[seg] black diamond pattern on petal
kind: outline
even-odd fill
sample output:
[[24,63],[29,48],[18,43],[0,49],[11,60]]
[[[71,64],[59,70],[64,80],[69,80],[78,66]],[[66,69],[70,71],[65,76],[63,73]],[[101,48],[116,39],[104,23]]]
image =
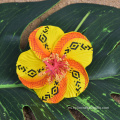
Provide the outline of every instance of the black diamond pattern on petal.
[[32,69],[28,71],[28,76],[33,77],[35,77],[37,74],[35,70]]
[[42,43],[46,42],[47,38],[44,34],[41,34],[39,38],[39,39]]
[[76,42],[72,42],[70,46],[70,47],[72,50],[76,50],[79,46],[80,45]]
[[51,92],[54,96],[55,95],[58,93],[58,87],[54,86],[51,90]]
[[80,75],[78,71],[73,70],[72,75],[73,77],[77,79],[80,78]]

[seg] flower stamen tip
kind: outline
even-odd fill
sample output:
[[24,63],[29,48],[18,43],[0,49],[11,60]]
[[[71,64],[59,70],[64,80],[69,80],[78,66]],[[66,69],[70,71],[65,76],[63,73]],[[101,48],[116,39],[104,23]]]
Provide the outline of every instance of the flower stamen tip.
[[69,71],[70,67],[69,69],[69,64],[68,63],[65,59],[66,56],[64,55],[60,58],[58,54],[53,54],[55,53],[52,54],[48,57],[44,58],[43,61],[46,65],[46,70],[44,74],[47,73],[48,73],[49,76],[48,81],[49,82],[53,81],[54,79],[59,82],[66,76],[67,71]]

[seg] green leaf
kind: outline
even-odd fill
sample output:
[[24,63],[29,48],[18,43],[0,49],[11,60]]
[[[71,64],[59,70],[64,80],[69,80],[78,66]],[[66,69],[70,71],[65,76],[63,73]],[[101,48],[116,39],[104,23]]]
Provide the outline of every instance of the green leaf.
[[112,99],[110,95],[113,93],[117,93],[120,94],[120,46],[118,45],[120,41],[120,10],[112,7],[98,5],[88,4],[74,4],[76,5],[71,5],[66,7],[50,16],[49,18],[42,23],[42,25],[50,24],[61,27],[65,32],[68,32],[73,31],[88,11],[91,11],[91,13],[88,17],[84,22],[79,30],[79,32],[83,33],[91,42],[93,46],[94,55],[93,56],[93,60],[90,66],[87,67],[87,71],[90,79],[90,82],[87,89],[78,97],[69,99],[68,99],[66,103],[65,100],[60,103],[64,103],[67,105],[73,106],[72,110],[73,109],[77,109],[82,113],[89,119],[94,120],[92,119],[102,120],[106,119],[107,120],[111,120],[115,119],[118,120],[120,117],[119,111],[120,109],[120,105]]
[[[90,82],[87,89],[81,94],[76,98],[65,99],[58,104],[50,104],[44,103],[37,97],[35,93],[23,87],[18,86],[21,85],[17,77],[15,69],[15,65],[18,57],[20,53],[19,46],[20,35],[27,24],[31,21],[36,17],[34,13],[28,17],[30,10],[28,10],[29,12],[21,17],[24,13],[21,11],[28,11],[26,10],[25,4],[18,4],[19,6],[17,11],[14,7],[14,12],[6,9],[4,3],[0,9],[0,22],[1,20],[0,27],[0,72],[0,88],[1,86],[0,93],[0,119],[12,119],[10,120],[22,119],[22,110],[23,106],[27,105],[31,108],[35,115],[37,119],[68,119],[72,120],[73,118],[67,108],[71,106],[75,109],[77,109],[82,113],[89,119],[94,120],[92,119],[103,120],[101,119],[111,120],[115,119],[118,120],[120,117],[119,111],[120,109],[120,105],[111,98],[110,95],[112,93],[116,93],[120,94],[120,46],[118,46],[120,39],[119,33],[120,31],[120,10],[115,8],[106,6],[91,4],[76,4],[68,6],[60,10],[49,17],[40,25],[54,25],[62,28],[65,32],[74,31],[76,27],[89,10],[91,13],[83,24],[79,30],[79,32],[83,33],[91,42],[94,50],[93,61],[90,66],[87,67],[87,71],[90,79]],[[36,8],[36,6],[40,5],[33,3],[36,9],[40,9],[42,7]],[[17,88],[8,88],[10,84]],[[2,88],[2,85],[6,85],[7,88]],[[25,7],[24,9],[20,9],[22,5]],[[106,106],[106,109],[101,108]],[[31,7],[34,6],[32,2]],[[12,6],[8,8],[12,8]],[[23,22],[20,21],[23,20]]]

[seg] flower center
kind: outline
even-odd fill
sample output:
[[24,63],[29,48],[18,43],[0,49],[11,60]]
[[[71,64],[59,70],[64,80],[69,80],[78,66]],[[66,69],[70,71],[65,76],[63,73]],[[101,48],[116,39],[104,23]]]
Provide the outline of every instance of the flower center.
[[41,74],[46,74],[46,72],[49,76],[48,81],[49,82],[51,83],[54,79],[59,82],[64,78],[66,74],[69,69],[69,65],[67,61],[65,60],[64,60],[66,56],[64,55],[60,58],[58,54],[53,54],[55,53],[52,54],[48,57],[43,59],[43,61],[46,65],[46,71],[43,73]]

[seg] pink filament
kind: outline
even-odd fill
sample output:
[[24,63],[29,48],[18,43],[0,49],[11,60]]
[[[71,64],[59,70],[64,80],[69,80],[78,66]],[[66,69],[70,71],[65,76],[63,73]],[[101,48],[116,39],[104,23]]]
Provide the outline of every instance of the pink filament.
[[[48,57],[43,60],[46,65],[47,65],[46,68],[46,69],[45,73],[49,73],[47,74],[51,77],[49,77],[49,82],[50,82],[55,78],[56,80],[60,82],[62,79],[63,78],[65,77],[66,73],[69,69],[69,67],[68,62],[64,60],[65,56],[64,54],[60,59],[58,55],[59,54],[51,54],[50,57]],[[58,76],[60,77],[55,77],[57,76]]]

